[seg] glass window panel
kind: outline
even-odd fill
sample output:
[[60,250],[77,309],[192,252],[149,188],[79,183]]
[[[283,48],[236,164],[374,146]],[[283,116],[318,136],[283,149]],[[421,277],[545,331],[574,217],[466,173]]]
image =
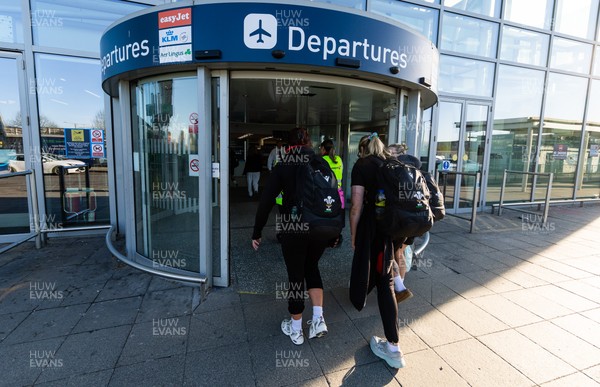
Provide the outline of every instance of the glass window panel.
[[432,108],[429,108],[423,111],[421,123],[419,130],[419,136],[417,144],[419,149],[419,153],[418,157],[422,163],[422,167],[421,169],[425,171],[429,170],[429,160],[430,138],[431,131],[432,125]]
[[588,102],[587,120],[589,124],[591,121],[597,125],[600,125],[600,109],[597,107],[600,106],[600,80],[592,80],[591,91]]
[[501,2],[500,0],[444,0],[444,4],[446,7],[450,7],[462,10],[480,14],[487,16],[494,17],[499,17],[499,14]]
[[492,97],[494,69],[494,64],[486,62],[441,55],[439,68],[440,70],[439,91],[444,92],[473,95],[485,97]]
[[600,76],[600,46],[595,46],[595,51],[596,51],[594,60],[593,73],[594,76]]
[[580,167],[579,185],[577,188],[577,198],[600,198],[600,158],[599,154],[600,144],[600,126],[597,122],[593,124],[588,123],[584,136],[583,154],[582,163]]
[[505,20],[535,27],[549,30],[551,26],[551,21],[552,17],[554,0],[505,0],[505,14],[504,18]]
[[572,76],[553,73],[549,73],[545,111],[544,115],[545,119],[559,119],[579,122],[582,120],[587,90],[587,79],[579,77]]
[[[17,60],[12,58],[0,58],[0,111],[0,174],[6,174],[10,172],[24,172],[29,166],[26,159],[30,156],[24,154],[23,142],[22,120],[21,116],[17,67]],[[30,233],[30,220],[28,204],[27,183],[28,176],[0,179],[0,235],[16,233]]]
[[531,31],[505,25],[503,28],[502,42],[500,58],[502,59],[530,65],[545,66],[547,62],[548,49],[549,45],[549,35],[538,33]]
[[21,2],[13,0],[0,0],[0,42],[15,43],[24,43],[23,32],[24,30],[22,17]]
[[104,123],[104,106],[103,93],[98,77],[100,70],[99,60],[77,58],[44,54],[37,54],[35,58],[36,72],[36,82],[30,86],[28,91],[37,93],[46,204],[48,217],[60,218],[60,224],[65,227],[86,225],[96,223],[109,223],[109,213],[108,181],[106,155],[93,155],[89,152],[73,156],[74,148],[65,149],[65,140],[72,142],[81,142],[81,147],[89,149],[91,129],[100,129],[105,142]]
[[594,34],[596,26],[596,20],[598,9],[598,0],[584,0],[572,1],[558,0],[557,5],[555,31],[587,39],[594,39]]
[[34,44],[42,46],[48,46],[88,51],[99,52],[99,43],[102,32],[113,22],[126,15],[148,7],[144,5],[112,0],[79,0],[75,2],[63,0],[31,0],[31,20],[33,31]]
[[556,37],[553,39],[552,52],[550,63],[551,68],[587,74],[589,73],[592,54],[592,45],[571,40]]
[[[537,170],[544,173],[553,172],[554,176],[552,188],[552,199],[571,198],[573,193],[576,169],[578,160],[581,136],[583,111],[587,88],[587,79],[560,74],[550,73],[548,80],[547,98],[544,117],[544,126],[542,136],[542,143],[539,153],[539,164]],[[543,194],[541,190],[536,193],[536,198],[541,198]]]
[[[544,88],[544,72],[512,66],[500,65],[498,79],[498,89],[496,94],[491,145],[486,202],[490,204],[499,201],[499,195],[504,169],[527,172],[534,172],[537,147],[542,97]],[[507,184],[504,197],[507,202],[516,201],[528,201],[531,193],[531,179],[526,175],[508,174],[507,179]]]
[[437,42],[438,27],[439,11],[437,10],[412,4],[389,0],[374,0],[371,4],[371,11],[376,14],[382,15],[391,18],[407,25],[411,27],[424,35],[433,42]]
[[443,23],[441,49],[453,51],[466,54],[495,58],[497,50],[498,32],[498,24],[482,20],[454,14],[450,13],[445,13],[443,17]]
[[332,4],[342,6],[348,7],[361,10],[365,10],[366,8],[365,0],[313,0],[311,1],[322,3]]
[[[449,163],[450,167],[446,169],[455,172],[458,160],[459,145],[462,115],[462,104],[460,103],[441,101],[439,103],[437,127],[438,127],[436,157],[435,160],[437,171],[443,171],[445,162]],[[451,174],[445,176],[441,176],[439,181],[441,182],[440,186],[446,185],[444,192],[444,196],[446,208],[453,208],[455,204],[455,190],[456,176]]]

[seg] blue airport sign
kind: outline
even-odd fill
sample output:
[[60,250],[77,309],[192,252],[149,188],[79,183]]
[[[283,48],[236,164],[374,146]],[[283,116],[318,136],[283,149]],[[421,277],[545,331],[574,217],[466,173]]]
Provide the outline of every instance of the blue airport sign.
[[395,23],[352,10],[345,12],[320,6],[268,3],[222,3],[209,3],[149,11],[116,23],[103,34],[100,47],[103,84],[114,76],[136,70],[174,64],[227,63],[248,63],[302,65],[314,67],[344,68],[350,71],[366,72],[423,85],[437,94],[438,51],[428,39]]
[[445,159],[442,163],[442,168],[445,172],[446,171],[450,169],[450,161],[446,160]]

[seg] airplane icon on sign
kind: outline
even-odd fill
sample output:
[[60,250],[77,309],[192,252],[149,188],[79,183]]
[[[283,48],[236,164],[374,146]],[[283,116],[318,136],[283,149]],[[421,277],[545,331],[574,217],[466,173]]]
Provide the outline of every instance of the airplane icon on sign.
[[268,37],[272,37],[270,36],[272,35],[262,28],[262,19],[259,19],[259,25],[258,29],[257,29],[252,32],[251,32],[249,36],[253,36],[258,35],[258,39],[256,43],[264,43],[264,41],[262,38],[263,34],[264,35]]
[[243,37],[245,46],[251,49],[273,49],[277,43],[278,26],[278,22],[274,15],[258,13],[247,14],[244,19],[243,30]]

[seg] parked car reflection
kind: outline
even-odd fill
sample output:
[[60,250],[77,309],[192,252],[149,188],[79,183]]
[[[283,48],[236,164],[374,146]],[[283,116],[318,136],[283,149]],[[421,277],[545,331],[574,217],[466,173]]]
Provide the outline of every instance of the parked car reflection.
[[[80,173],[85,171],[86,163],[78,160],[66,159],[58,155],[50,154],[42,154],[43,168],[43,174],[52,174],[59,175],[61,167],[65,167],[66,173]],[[16,154],[14,158],[9,161],[10,168],[12,172],[21,172],[26,170],[25,163],[25,156],[22,154]]]

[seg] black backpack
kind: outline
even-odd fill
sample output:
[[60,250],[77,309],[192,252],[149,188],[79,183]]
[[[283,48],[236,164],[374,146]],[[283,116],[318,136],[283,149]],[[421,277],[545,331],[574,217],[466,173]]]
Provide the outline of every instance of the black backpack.
[[341,206],[336,177],[329,165],[322,157],[313,154],[307,156],[308,162],[301,164],[297,169],[296,192],[296,200],[298,204],[298,214],[301,215],[302,222],[308,226],[309,238],[316,240],[329,241],[339,236],[344,226],[344,211]]
[[403,163],[394,158],[383,160],[375,157],[378,165],[377,180],[379,189],[385,193],[385,205],[383,213],[377,220],[378,229],[388,236],[397,239],[408,237],[420,236],[430,230],[434,222],[434,217],[429,205],[430,194],[425,177],[421,171],[412,165]]

